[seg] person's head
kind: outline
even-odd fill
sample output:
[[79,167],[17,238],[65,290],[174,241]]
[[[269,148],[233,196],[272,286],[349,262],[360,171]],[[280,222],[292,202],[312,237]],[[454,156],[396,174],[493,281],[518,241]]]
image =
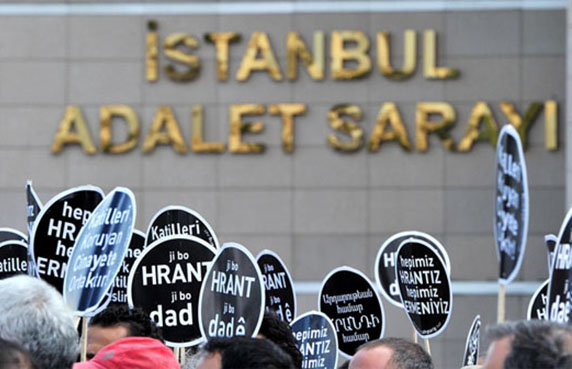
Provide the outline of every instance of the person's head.
[[231,341],[230,345],[222,352],[221,364],[221,369],[294,369],[291,357],[278,346],[267,339],[239,338],[234,337]]
[[572,368],[572,330],[569,326],[547,321],[533,320],[517,322],[514,326],[514,333],[511,342],[511,348],[504,362],[504,369],[532,369],[541,368],[564,369]]
[[483,363],[483,369],[502,369],[504,366],[504,362],[511,349],[511,343],[515,330],[515,323],[507,322],[490,327],[487,329],[486,336],[490,342],[488,347],[486,356]]
[[357,352],[351,360],[349,365],[349,369],[433,369],[433,364],[430,356],[425,352],[421,346],[401,338],[384,338],[382,339],[369,342],[359,347]]
[[52,287],[42,280],[24,275],[20,275],[0,280],[0,332],[0,338],[17,343],[28,351],[32,360],[39,368],[64,369],[71,368],[79,353],[79,340],[72,313],[64,302],[62,296]]
[[271,341],[280,347],[285,352],[291,356],[295,368],[301,368],[303,357],[300,351],[297,347],[292,331],[289,325],[285,322],[274,312],[266,312],[264,315],[258,335],[259,337],[263,337]]
[[16,344],[2,339],[0,339],[0,369],[35,369],[35,368],[29,355],[23,348]]
[[93,317],[89,322],[87,354],[88,358],[94,357],[97,352],[105,346],[119,339],[127,337],[148,337],[163,340],[159,329],[156,325],[142,310],[137,308],[131,309],[124,305],[112,305],[105,310]]
[[220,369],[222,365],[222,354],[230,345],[233,339],[225,338],[212,338],[202,345],[197,355],[198,356],[198,360],[196,365],[196,369]]
[[113,342],[103,348],[89,361],[75,364],[72,369],[180,369],[180,366],[173,352],[159,340],[146,337],[126,337]]

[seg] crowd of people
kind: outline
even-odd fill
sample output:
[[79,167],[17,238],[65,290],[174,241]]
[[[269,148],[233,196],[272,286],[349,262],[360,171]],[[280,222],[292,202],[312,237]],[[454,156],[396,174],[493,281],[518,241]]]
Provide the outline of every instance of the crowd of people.
[[[189,350],[184,360],[179,360],[173,351],[163,343],[160,329],[142,311],[121,306],[112,306],[90,319],[87,334],[87,361],[80,362],[80,343],[77,322],[57,291],[44,281],[27,276],[14,276],[0,281],[0,369],[218,369],[302,369],[303,356],[297,347],[289,326],[273,313],[265,314],[258,336],[254,338],[239,337],[210,339],[197,349]],[[572,329],[568,326],[545,321],[532,320],[505,323],[490,327],[487,331],[489,347],[478,368],[485,369],[557,369],[572,368]],[[363,344],[351,360],[343,363],[340,367],[352,369],[433,369],[434,365],[430,355],[419,345],[404,339],[388,337]]]

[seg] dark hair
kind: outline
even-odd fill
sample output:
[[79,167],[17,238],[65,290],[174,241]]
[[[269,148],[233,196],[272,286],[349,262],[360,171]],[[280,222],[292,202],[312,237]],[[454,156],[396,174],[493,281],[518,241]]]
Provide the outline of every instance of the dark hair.
[[487,327],[486,331],[486,335],[487,343],[490,345],[492,342],[500,340],[507,337],[515,335],[515,322],[505,322]]
[[285,352],[291,356],[295,368],[301,368],[303,357],[297,346],[290,326],[285,322],[274,312],[266,312],[264,315],[260,329],[258,333],[277,345]]
[[534,369],[539,368],[562,369],[572,368],[572,331],[570,327],[547,321],[533,320],[529,321],[522,321],[515,324],[512,342],[512,347],[511,351],[506,358],[504,365],[504,369]]
[[292,361],[289,355],[282,350],[274,343],[266,339],[240,338],[236,337],[230,340],[230,344],[222,353],[221,364],[222,362],[222,369],[294,369]]
[[36,369],[27,351],[15,343],[0,339],[0,369]]
[[427,354],[421,346],[412,342],[399,338],[388,337],[379,340],[371,341],[359,347],[358,351],[371,349],[382,346],[390,348],[392,351],[392,357],[390,362],[394,365],[396,369],[434,369],[431,357]]
[[129,332],[128,336],[143,337],[148,337],[160,340],[163,340],[160,328],[149,317],[142,309],[138,308],[129,309],[127,305],[112,305],[102,312],[91,318],[89,325],[91,326],[110,327],[118,325],[125,326]]
[[230,346],[232,342],[232,338],[211,338],[200,346],[200,352],[205,353],[211,354],[216,353],[222,353]]

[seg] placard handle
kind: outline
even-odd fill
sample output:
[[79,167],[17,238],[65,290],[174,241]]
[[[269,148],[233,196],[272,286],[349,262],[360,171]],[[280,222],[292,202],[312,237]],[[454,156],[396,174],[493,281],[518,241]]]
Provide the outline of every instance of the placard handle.
[[431,351],[429,339],[424,339],[425,344],[425,348],[427,352],[429,355],[430,357],[431,355]]
[[88,333],[87,335],[88,329],[88,318],[86,317],[82,317],[81,320],[82,327],[81,346],[81,362],[86,362],[87,360],[87,339]]
[[416,331],[414,327],[413,330],[413,339],[414,343],[418,344],[418,336]]
[[506,289],[506,285],[501,283],[499,283],[498,302],[498,306],[497,323],[503,323],[505,320],[505,303]]
[[180,363],[181,367],[185,365],[186,361],[186,351],[184,347],[180,349]]

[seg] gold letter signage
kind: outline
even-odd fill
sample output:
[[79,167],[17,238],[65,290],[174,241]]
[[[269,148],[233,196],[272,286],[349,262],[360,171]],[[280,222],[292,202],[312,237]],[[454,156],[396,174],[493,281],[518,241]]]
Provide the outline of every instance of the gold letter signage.
[[[149,130],[142,135],[138,113],[132,106],[111,104],[99,106],[99,117],[84,116],[81,106],[67,106],[52,143],[51,152],[59,153],[69,146],[78,147],[88,155],[99,152],[112,155],[128,152],[138,148],[144,153],[152,153],[159,145],[161,150],[172,150],[180,154],[262,154],[269,144],[280,143],[285,155],[295,152],[295,133],[297,125],[321,124],[329,126],[330,132],[322,139],[334,150],[342,152],[358,152],[365,146],[368,153],[373,154],[397,147],[404,151],[425,152],[439,143],[449,152],[470,152],[475,145],[496,146],[500,128],[507,123],[517,128],[525,148],[531,127],[543,118],[545,148],[549,151],[559,150],[558,102],[554,100],[536,101],[527,106],[516,106],[510,101],[475,101],[466,122],[458,122],[455,107],[447,102],[416,101],[414,122],[394,101],[379,101],[377,116],[368,116],[369,107],[353,103],[354,96],[350,92],[345,100],[331,102],[329,111],[317,120],[307,121],[304,116],[313,107],[299,101],[274,102],[266,105],[251,101],[247,103],[229,103],[227,107],[226,125],[227,130],[215,138],[205,118],[205,110],[214,108],[189,101],[187,107],[192,113],[177,120],[174,107],[166,104],[157,107]],[[262,81],[269,85],[256,88],[291,88],[302,73],[308,83],[323,84],[323,90],[341,87],[349,80],[356,82],[369,77],[379,79],[380,88],[390,89],[393,84],[410,84],[412,89],[423,83],[455,83],[455,79],[462,78],[460,71],[438,60],[441,36],[433,29],[408,29],[396,35],[382,28],[371,35],[361,30],[333,30],[328,33],[316,29],[305,35],[291,30],[280,39],[271,40],[267,32],[256,31],[246,35],[231,31],[190,34],[181,31],[164,34],[157,21],[148,20],[144,40],[144,82],[149,83],[179,83],[178,88],[198,88],[194,83],[199,80],[220,84],[222,89],[230,80],[242,83],[245,96],[249,91],[248,81],[253,73],[266,74]],[[249,137],[264,130],[265,124],[280,124],[280,135],[267,142]],[[202,48],[214,48],[216,73],[204,76]],[[403,58],[391,57],[396,43],[403,46]],[[231,74],[231,47],[239,63]],[[456,141],[451,133],[453,129],[461,131],[462,137]],[[91,135],[89,126],[96,127],[99,122],[99,135]],[[190,137],[184,137],[183,132],[190,132]],[[99,136],[99,146],[93,141]]]

